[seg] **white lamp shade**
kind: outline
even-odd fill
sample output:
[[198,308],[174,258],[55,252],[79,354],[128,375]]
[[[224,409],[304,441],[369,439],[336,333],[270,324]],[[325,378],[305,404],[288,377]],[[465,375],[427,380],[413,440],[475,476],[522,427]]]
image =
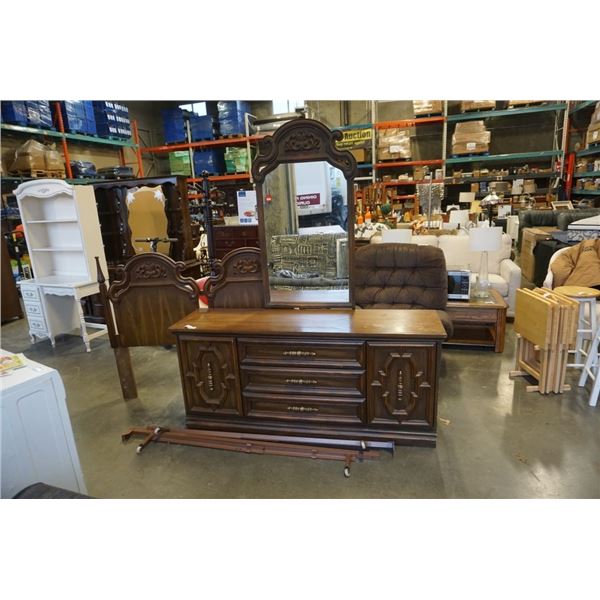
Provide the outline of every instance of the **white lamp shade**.
[[502,239],[502,227],[487,227],[485,228],[474,228],[469,230],[469,249],[472,251],[497,251],[501,249]]
[[465,203],[470,204],[475,200],[475,196],[476,196],[475,192],[460,192],[459,195],[459,204],[461,203]]
[[412,239],[412,229],[390,229],[382,231],[382,243],[411,243]]
[[469,210],[454,210],[449,213],[449,223],[459,223],[462,225],[466,225],[469,221]]

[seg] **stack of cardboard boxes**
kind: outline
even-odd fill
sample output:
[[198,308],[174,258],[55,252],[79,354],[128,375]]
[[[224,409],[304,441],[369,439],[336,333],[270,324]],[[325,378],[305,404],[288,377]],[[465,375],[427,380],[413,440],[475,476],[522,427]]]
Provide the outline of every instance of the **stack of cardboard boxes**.
[[413,106],[415,117],[427,115],[437,115],[442,113],[442,100],[413,100]]
[[496,100],[472,100],[466,101],[462,100],[461,103],[461,111],[464,112],[480,110],[491,110],[495,109],[496,105]]
[[171,174],[176,175],[180,175],[191,176],[191,172],[190,155],[188,151],[177,151],[173,152],[169,152],[169,161]]
[[491,132],[486,129],[483,120],[476,120],[457,123],[452,139],[452,155],[474,154],[489,152],[491,137]]
[[586,140],[587,147],[594,145],[600,144],[600,102],[598,102],[592,115],[589,126],[587,131]]
[[406,129],[390,128],[379,131],[378,139],[377,158],[379,161],[390,160],[409,160],[411,157],[411,146],[409,133]]
[[10,168],[10,173],[21,174],[35,174],[40,171],[45,172],[47,176],[61,177],[65,177],[65,168],[61,154],[56,149],[54,144],[47,146],[35,140],[31,139],[25,142],[16,150],[14,159]]

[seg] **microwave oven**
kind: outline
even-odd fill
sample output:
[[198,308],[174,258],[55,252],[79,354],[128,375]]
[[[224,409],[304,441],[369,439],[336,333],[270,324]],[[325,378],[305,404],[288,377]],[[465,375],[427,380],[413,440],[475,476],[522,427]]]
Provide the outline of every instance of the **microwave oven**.
[[447,271],[448,277],[448,299],[459,300],[468,300],[470,296],[470,276],[471,274],[470,270],[464,269],[452,269],[452,268]]

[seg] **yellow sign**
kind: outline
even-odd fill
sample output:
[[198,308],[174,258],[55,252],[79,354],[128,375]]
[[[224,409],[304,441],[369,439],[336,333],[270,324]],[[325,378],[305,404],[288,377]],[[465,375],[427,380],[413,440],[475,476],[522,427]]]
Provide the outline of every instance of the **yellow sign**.
[[369,147],[372,139],[372,129],[367,128],[365,129],[351,129],[343,131],[343,139],[339,142],[336,145],[338,149],[365,148]]

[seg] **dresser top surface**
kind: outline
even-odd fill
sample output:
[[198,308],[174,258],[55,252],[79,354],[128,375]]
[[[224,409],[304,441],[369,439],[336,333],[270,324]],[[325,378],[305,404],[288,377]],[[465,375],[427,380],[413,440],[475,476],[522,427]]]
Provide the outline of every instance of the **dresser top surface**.
[[170,331],[177,333],[203,333],[229,335],[309,335],[377,337],[382,338],[422,338],[445,339],[446,335],[443,324],[434,310],[372,309],[313,309],[305,310],[283,309],[211,309],[195,311],[170,327]]

